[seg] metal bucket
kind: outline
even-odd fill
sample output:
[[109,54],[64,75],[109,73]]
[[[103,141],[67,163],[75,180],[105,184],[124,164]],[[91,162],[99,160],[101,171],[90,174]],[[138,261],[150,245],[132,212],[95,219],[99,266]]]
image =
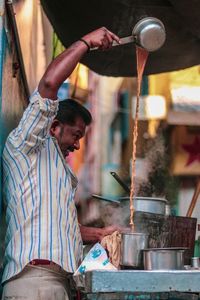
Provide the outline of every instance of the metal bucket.
[[126,266],[136,268],[143,268],[143,254],[141,250],[142,250],[148,247],[148,235],[144,233],[137,233],[125,232],[127,233],[122,233],[121,248],[121,254],[120,265],[122,266]]
[[175,247],[171,248],[155,248],[145,249],[143,250],[144,264],[144,269],[147,270],[183,270],[184,268],[184,252],[187,248],[178,248]]

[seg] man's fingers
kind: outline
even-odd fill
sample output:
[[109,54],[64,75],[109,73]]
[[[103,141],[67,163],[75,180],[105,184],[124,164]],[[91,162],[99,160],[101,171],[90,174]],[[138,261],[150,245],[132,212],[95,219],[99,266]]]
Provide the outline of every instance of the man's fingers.
[[109,35],[111,34],[106,33],[106,35],[108,42],[108,48],[112,47],[113,40],[111,36]]
[[113,41],[115,41],[120,44],[120,38],[116,35],[104,27],[103,27],[83,37],[88,43],[91,47],[91,48],[96,47],[100,49],[105,50],[111,48],[112,46]]
[[106,36],[110,44],[111,43],[113,42],[113,38],[111,36],[108,32],[106,32]]
[[112,32],[108,30],[107,31],[112,38],[112,40],[114,40],[120,44],[120,38]]
[[106,35],[107,36],[111,37],[112,41],[114,40],[120,44],[120,38],[115,34],[109,30],[105,27],[102,28],[102,29]]
[[103,41],[103,44],[101,48],[104,49],[102,50],[108,49],[112,47],[113,41],[114,40],[112,35],[111,35],[109,31],[107,31],[106,29],[105,34]]

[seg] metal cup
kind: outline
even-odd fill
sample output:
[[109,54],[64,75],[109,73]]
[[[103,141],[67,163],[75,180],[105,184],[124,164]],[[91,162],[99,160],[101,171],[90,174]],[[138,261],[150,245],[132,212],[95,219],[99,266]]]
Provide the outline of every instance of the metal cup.
[[191,266],[194,268],[198,268],[196,269],[200,268],[200,264],[199,257],[192,257],[191,260]]
[[120,262],[121,266],[126,266],[136,268],[143,268],[143,255],[142,250],[148,247],[148,234],[142,233],[135,233],[129,232],[127,233],[122,233],[121,250],[121,258]]

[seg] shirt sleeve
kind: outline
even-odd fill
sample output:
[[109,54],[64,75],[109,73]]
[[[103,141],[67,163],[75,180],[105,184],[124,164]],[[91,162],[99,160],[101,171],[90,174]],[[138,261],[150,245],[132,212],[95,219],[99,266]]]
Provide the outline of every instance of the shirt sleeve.
[[58,106],[59,100],[53,100],[41,97],[37,89],[33,94],[30,99],[30,103],[24,112],[20,122],[16,129],[11,132],[8,138],[8,142],[9,142],[17,149],[26,153],[27,154],[34,150],[41,145],[45,143],[46,138],[49,136],[49,132],[52,122],[56,115],[58,110]]

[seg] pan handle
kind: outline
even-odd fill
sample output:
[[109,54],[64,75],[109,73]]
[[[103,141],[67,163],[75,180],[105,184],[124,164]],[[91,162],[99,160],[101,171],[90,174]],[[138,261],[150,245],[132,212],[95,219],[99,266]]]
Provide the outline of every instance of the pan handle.
[[123,188],[129,195],[130,193],[130,189],[127,185],[116,173],[117,172],[111,171],[110,173],[117,181]]
[[[120,43],[118,43],[115,41],[113,41],[112,46],[113,47],[122,45],[134,42],[134,38],[132,35],[130,36],[120,38]],[[95,48],[91,48],[90,51],[97,50],[98,50],[98,47],[93,47]]]
[[191,217],[197,201],[200,193],[200,178],[199,176],[197,183],[192,199],[186,215],[186,217]]
[[120,201],[119,200],[115,200],[111,198],[104,197],[99,195],[93,194],[92,197],[97,199],[102,200],[109,202],[113,202],[114,203],[120,204]]

